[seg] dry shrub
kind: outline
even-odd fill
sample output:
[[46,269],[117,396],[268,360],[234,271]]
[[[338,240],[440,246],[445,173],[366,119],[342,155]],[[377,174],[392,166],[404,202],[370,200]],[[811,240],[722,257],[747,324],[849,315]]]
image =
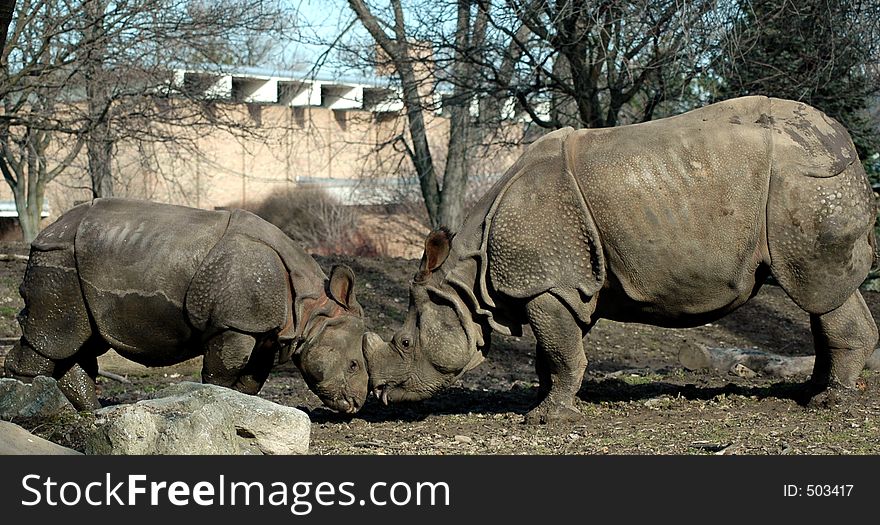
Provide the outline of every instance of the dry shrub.
[[369,207],[362,210],[362,216],[360,224],[360,232],[370,240],[373,245],[380,247],[382,255],[392,257],[401,257],[409,259],[417,259],[421,257],[425,239],[430,229],[416,218],[400,210],[394,210],[390,211],[376,207]]
[[381,248],[359,231],[360,214],[356,208],[344,204],[324,190],[319,188],[297,187],[274,194],[249,210],[276,226],[293,239],[301,244],[306,251],[320,255],[339,254],[365,256],[380,255]]

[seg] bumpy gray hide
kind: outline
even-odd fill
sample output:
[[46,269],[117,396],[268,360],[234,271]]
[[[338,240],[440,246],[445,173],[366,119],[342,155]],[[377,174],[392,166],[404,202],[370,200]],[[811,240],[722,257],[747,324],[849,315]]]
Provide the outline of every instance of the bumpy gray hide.
[[[515,334],[528,322],[538,337],[536,364],[543,400],[530,419],[541,421],[572,416],[572,396],[578,390],[585,364],[580,339],[599,318],[683,327],[699,325],[730,312],[753,296],[771,272],[794,301],[811,315],[817,358],[813,381],[819,393],[830,387],[851,387],[877,340],[877,328],[857,289],[874,262],[874,198],[850,137],[837,122],[803,103],[763,97],[748,97],[720,103],[674,117],[619,128],[555,131],[535,142],[471,211],[458,233],[433,232],[426,245],[426,255],[412,288],[411,316],[387,347],[374,344],[366,349],[375,391],[386,400],[420,399],[449,383],[466,369],[438,366],[438,362],[475,363],[492,329]],[[453,334],[426,342],[419,328],[441,319]]]
[[[311,361],[339,363],[315,380],[311,369],[302,372],[329,406],[350,412],[362,406],[368,388],[361,343],[364,331],[361,308],[342,304],[329,294],[328,280],[313,259],[274,226],[245,211],[210,211],[124,199],[99,199],[76,207],[44,230],[34,242],[21,290],[26,305],[20,316],[23,335],[7,360],[7,372],[22,377],[45,375],[56,377],[63,392],[80,408],[95,408],[94,379],[97,372],[96,357],[112,346],[119,354],[147,366],[164,366],[205,354],[203,380],[255,394],[266,379],[273,363],[309,349],[320,349]],[[332,348],[320,343],[329,323],[341,334]],[[353,274],[335,269],[333,273],[345,276],[353,288]],[[364,370],[355,374],[352,363]]]

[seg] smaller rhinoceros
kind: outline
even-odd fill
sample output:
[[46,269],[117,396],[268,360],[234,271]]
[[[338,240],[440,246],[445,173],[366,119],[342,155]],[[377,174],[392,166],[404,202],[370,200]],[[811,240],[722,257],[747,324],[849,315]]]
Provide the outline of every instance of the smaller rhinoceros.
[[387,346],[372,335],[365,339],[365,353],[375,394],[385,402],[424,399],[479,363],[493,329],[507,334],[518,333],[527,322],[537,338],[536,358],[540,403],[526,416],[529,423],[580,418],[573,401],[586,367],[583,338],[599,318],[674,327],[698,326],[731,312],[754,296],[770,273],[798,306],[810,315],[816,358],[811,384],[814,402],[825,404],[851,391],[878,339],[877,326],[858,289],[875,259],[875,207],[873,194],[849,134],[839,123],[804,103],[764,97],[744,97],[653,122],[607,129],[558,130],[536,141],[469,213],[457,235],[441,229],[429,235],[420,269],[410,288],[410,309],[403,326]]
[[19,315],[23,335],[5,360],[6,374],[22,378],[44,375],[56,378],[62,391],[79,410],[99,407],[95,389],[98,356],[112,347],[124,357],[147,366],[166,366],[204,355],[202,380],[254,395],[261,389],[274,363],[294,359],[311,389],[331,408],[351,414],[364,405],[369,388],[362,347],[365,331],[362,308],[355,299],[353,273],[347,266],[334,266],[329,281],[315,261],[277,228],[247,211],[209,211],[128,199],[98,199],[71,209],[39,234],[31,246],[30,257],[20,291],[26,305]]

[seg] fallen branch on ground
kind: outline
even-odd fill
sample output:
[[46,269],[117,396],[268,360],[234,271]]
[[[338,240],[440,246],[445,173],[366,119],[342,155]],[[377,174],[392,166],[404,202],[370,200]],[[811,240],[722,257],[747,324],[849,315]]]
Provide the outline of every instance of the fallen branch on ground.
[[98,373],[99,376],[103,377],[120,382],[124,384],[131,384],[131,381],[125,377],[111,372],[100,370]]
[[[811,374],[815,360],[815,356],[785,356],[754,349],[730,348],[704,348],[693,346],[682,348],[679,354],[679,361],[686,368],[690,370],[698,370],[713,369],[746,377],[750,371],[767,376],[783,378],[794,376],[803,376]],[[880,348],[867,359],[866,368],[873,370],[880,370]]]
[[0,261],[28,261],[29,257],[25,255],[13,254],[0,254]]

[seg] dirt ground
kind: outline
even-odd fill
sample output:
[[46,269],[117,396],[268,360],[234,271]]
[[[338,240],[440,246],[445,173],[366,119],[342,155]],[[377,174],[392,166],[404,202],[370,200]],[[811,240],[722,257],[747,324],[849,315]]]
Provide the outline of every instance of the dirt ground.
[[[587,338],[588,369],[577,403],[585,418],[581,424],[526,426],[521,422],[536,393],[533,337],[495,337],[488,360],[441,394],[423,402],[384,407],[373,398],[353,419],[332,413],[307,388],[296,368],[289,364],[276,368],[260,395],[278,403],[304,408],[313,419],[311,453],[323,454],[880,454],[880,373],[864,371],[856,403],[838,410],[804,408],[798,383],[761,378],[746,379],[717,372],[693,373],[678,365],[678,351],[689,346],[757,348],[787,355],[812,355],[808,315],[796,307],[777,286],[765,286],[755,299],[726,318],[694,329],[671,329],[601,320]],[[390,336],[405,316],[408,281],[418,265],[416,260],[377,258],[318,257],[325,269],[337,261],[350,265],[358,276],[357,295],[367,314],[369,326],[383,337]],[[107,368],[126,374],[132,385],[99,378],[100,399],[104,405],[137,401],[173,382],[198,379],[198,362],[167,369],[126,368],[118,359],[102,361]],[[16,291],[25,265],[21,260],[0,261],[0,338],[18,334],[15,316],[22,303]],[[19,421],[39,435],[75,447],[79,446],[75,423]],[[880,319],[880,293],[864,292],[875,318]],[[1,253],[27,253],[24,244],[0,244]]]

